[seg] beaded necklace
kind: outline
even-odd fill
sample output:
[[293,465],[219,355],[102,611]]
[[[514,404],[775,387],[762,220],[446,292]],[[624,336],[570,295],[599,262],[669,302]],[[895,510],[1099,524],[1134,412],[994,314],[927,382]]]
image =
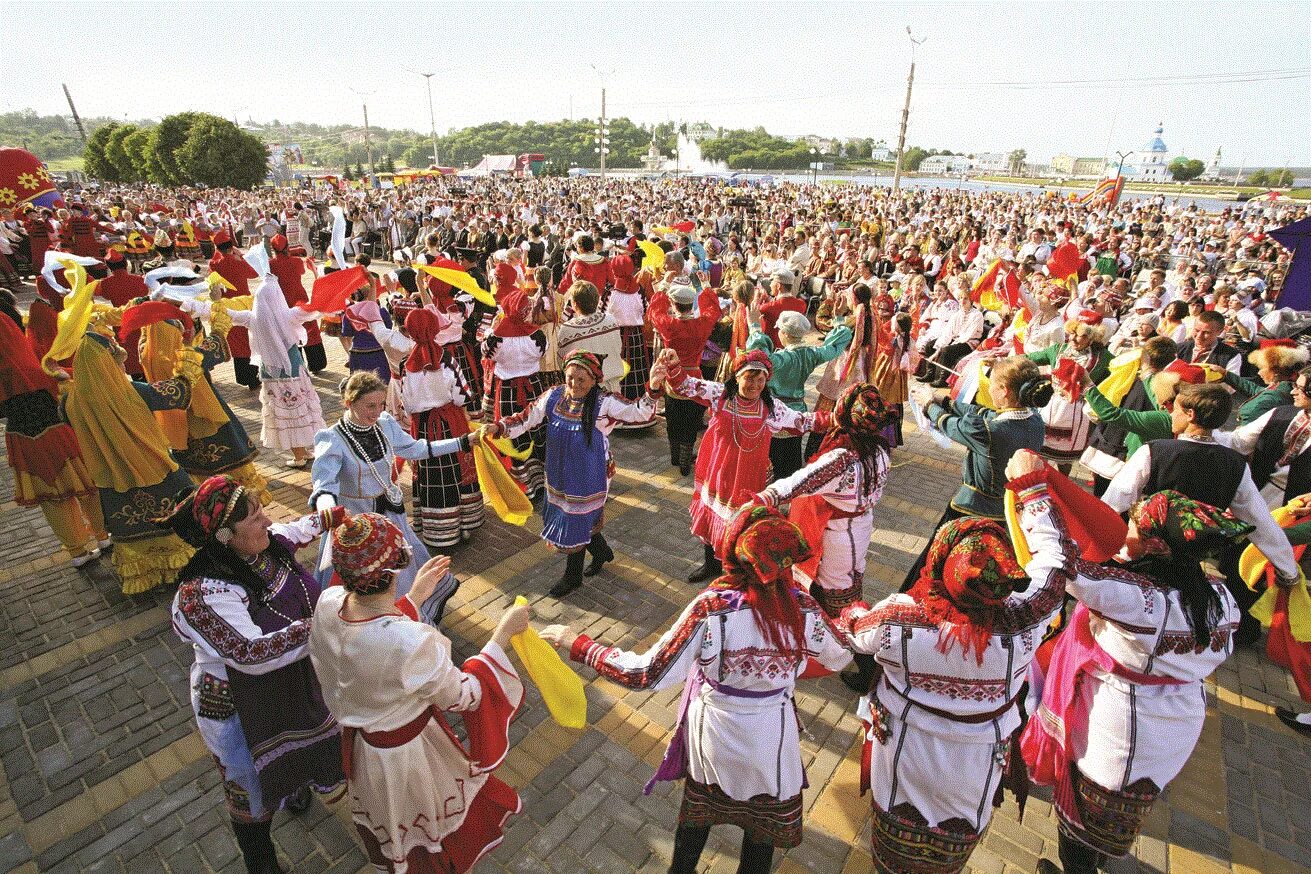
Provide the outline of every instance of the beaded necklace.
[[371,461],[356,435],[361,434],[372,433],[378,441],[384,453],[381,460],[385,461],[391,454],[391,448],[381,429],[376,423],[371,426],[361,426],[348,420],[348,415],[343,415],[338,424],[338,430],[352,450],[366,465],[372,477],[382,490],[388,502],[394,506],[402,504],[403,498],[402,490],[388,478],[384,478],[377,470],[377,462]]
[[[763,402],[758,399],[752,403],[751,407],[744,408],[741,404],[739,397],[735,396],[728,404],[727,409],[730,415],[730,434],[739,451],[749,452],[759,448],[759,438],[768,429],[767,420],[764,414]],[[747,430],[744,420],[748,417],[760,416],[760,423],[754,432]],[[743,446],[744,440],[751,445]]]

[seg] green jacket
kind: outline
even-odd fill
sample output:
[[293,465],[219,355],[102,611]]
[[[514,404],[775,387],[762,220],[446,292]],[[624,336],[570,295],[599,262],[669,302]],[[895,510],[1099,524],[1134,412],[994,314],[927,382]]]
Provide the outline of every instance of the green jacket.
[[[1170,413],[1164,410],[1140,411],[1127,410],[1115,405],[1094,385],[1086,391],[1084,399],[1097,419],[1104,424],[1117,426],[1128,432],[1125,441],[1126,457],[1130,457],[1146,442],[1158,439],[1168,439],[1173,437]],[[1148,393],[1155,405],[1155,398],[1147,385]]]
[[955,403],[949,399],[929,404],[925,410],[926,415],[944,435],[969,450],[962,462],[962,484],[950,504],[952,508],[967,515],[998,519],[1004,518],[1005,466],[1018,449],[1040,450],[1044,442],[1045,426],[1039,412],[1034,409],[1013,410],[1002,413],[976,405]]
[[805,395],[806,382],[817,367],[837,357],[849,346],[853,336],[851,328],[840,325],[831,330],[820,345],[795,346],[776,351],[771,340],[757,327],[753,327],[749,336],[746,348],[750,350],[761,350],[768,354],[774,369],[768,384],[771,394],[792,409],[802,412],[806,412]]
[[1251,423],[1275,407],[1292,405],[1292,382],[1283,381],[1268,387],[1257,381],[1250,380],[1226,370],[1222,380],[1224,384],[1233,388],[1238,392],[1251,398],[1238,409],[1237,422],[1239,426]]
[[[1069,344],[1065,343],[1058,343],[1038,351],[1025,354],[1027,358],[1040,365],[1046,365],[1054,369],[1063,352],[1068,348]],[[1094,384],[1098,384],[1110,375],[1109,364],[1113,357],[1107,349],[1103,347],[1095,351],[1092,367],[1089,372],[1089,377]]]

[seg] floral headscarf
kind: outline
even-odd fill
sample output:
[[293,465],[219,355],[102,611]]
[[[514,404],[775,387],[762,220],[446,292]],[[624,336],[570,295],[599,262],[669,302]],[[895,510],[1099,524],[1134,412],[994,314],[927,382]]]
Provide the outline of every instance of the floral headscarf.
[[1164,490],[1138,502],[1131,511],[1130,518],[1136,525],[1141,542],[1147,554],[1179,557],[1180,552],[1193,553],[1193,557],[1204,555],[1222,545],[1223,541],[1243,537],[1255,530],[1254,526],[1237,519],[1231,512],[1191,499],[1176,490]]
[[575,350],[566,356],[561,367],[562,372],[570,366],[578,366],[587,371],[593,378],[595,382],[600,383],[603,378],[603,360],[605,356],[589,352],[585,350]]
[[941,626],[948,625],[941,635],[939,649],[946,654],[954,641],[959,642],[966,653],[973,649],[981,665],[998,614],[1010,594],[1027,586],[1028,578],[1017,560],[1006,531],[995,521],[976,517],[951,520],[938,531],[926,556],[924,568],[910,594]]
[[714,587],[740,590],[753,611],[759,630],[771,645],[781,650],[792,651],[804,646],[805,621],[793,593],[793,567],[812,556],[812,550],[799,529],[774,508],[751,504],[739,512],[730,523],[724,535],[724,576],[714,583]]

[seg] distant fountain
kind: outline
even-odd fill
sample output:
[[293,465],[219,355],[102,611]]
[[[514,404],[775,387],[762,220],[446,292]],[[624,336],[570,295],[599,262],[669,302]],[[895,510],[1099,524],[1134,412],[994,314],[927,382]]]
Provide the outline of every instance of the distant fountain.
[[702,174],[725,173],[730,172],[726,163],[721,161],[708,161],[703,157],[698,143],[682,133],[677,135],[678,158],[678,170],[693,174]]

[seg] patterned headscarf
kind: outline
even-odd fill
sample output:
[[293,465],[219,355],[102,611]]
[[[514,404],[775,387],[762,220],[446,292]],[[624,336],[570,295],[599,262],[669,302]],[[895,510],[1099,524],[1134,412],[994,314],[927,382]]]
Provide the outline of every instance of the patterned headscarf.
[[804,646],[805,621],[793,593],[793,566],[813,556],[812,551],[798,527],[787,520],[777,509],[751,504],[737,513],[724,534],[724,576],[714,583],[716,587],[740,590],[753,611],[757,626],[767,641],[779,650],[792,651]]
[[1028,578],[1017,560],[1006,531],[995,521],[978,518],[963,518],[949,521],[936,534],[928,552],[922,572],[910,594],[940,625],[939,651],[948,652],[954,642],[959,642],[964,652],[974,651],[981,665],[998,614],[1010,594],[1027,586]]
[[773,365],[767,353],[761,350],[740,351],[732,362],[732,369],[735,377],[739,375],[745,370],[753,369],[762,370],[766,373],[767,379],[772,378],[773,370]]
[[349,516],[332,530],[332,547],[334,568],[348,590],[361,595],[372,595],[386,590],[391,582],[392,572],[408,567],[412,559],[411,550],[401,529],[387,518],[377,513],[368,512]]
[[891,417],[888,407],[877,388],[871,383],[856,383],[844,390],[835,403],[833,418],[837,425],[846,431],[858,434],[877,434],[889,424]]
[[603,356],[580,349],[570,352],[562,362],[561,371],[565,370],[571,365],[584,368],[593,378],[595,382],[600,383],[603,378]]
[[171,528],[187,543],[199,549],[212,541],[226,546],[234,533],[232,526],[247,515],[249,493],[237,480],[225,475],[215,475],[207,479],[194,491],[178,503],[172,513],[160,522]]
[[1176,490],[1164,490],[1138,502],[1131,510],[1130,517],[1135,524],[1146,554],[1180,557],[1179,553],[1191,553],[1191,557],[1200,557],[1222,545],[1224,541],[1243,537],[1255,530],[1254,526],[1237,519],[1231,512],[1189,498]]

